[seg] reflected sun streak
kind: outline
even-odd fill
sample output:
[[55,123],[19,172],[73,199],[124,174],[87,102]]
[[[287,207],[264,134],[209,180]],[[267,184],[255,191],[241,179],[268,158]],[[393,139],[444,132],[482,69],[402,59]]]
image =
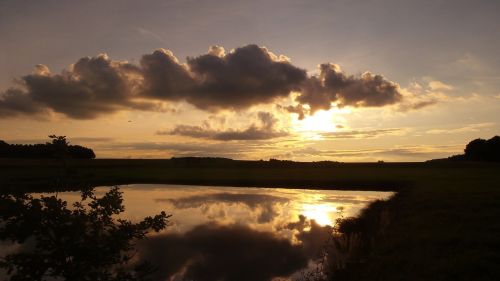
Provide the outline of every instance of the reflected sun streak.
[[323,226],[328,225],[334,226],[334,216],[338,211],[335,205],[329,204],[303,204],[301,214],[305,216],[306,218],[315,220],[319,224]]

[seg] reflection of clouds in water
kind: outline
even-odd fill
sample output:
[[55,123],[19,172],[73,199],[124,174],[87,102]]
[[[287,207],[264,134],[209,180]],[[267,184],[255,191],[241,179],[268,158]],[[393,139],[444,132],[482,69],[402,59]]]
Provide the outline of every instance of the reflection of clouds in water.
[[[380,194],[370,195],[329,195],[325,196],[318,201],[327,202],[335,202],[342,205],[346,205],[361,204],[373,201],[380,199],[387,198],[388,196],[386,192],[380,192]],[[391,194],[393,193],[388,193]]]
[[[123,187],[126,218],[142,217],[163,210],[173,214],[172,220],[174,224],[161,234],[151,236],[140,242],[138,258],[148,259],[160,268],[154,279],[159,281],[188,279],[201,280],[271,280],[275,277],[289,278],[307,267],[325,244],[332,230],[331,225],[338,214],[338,207],[344,206],[344,216],[354,216],[370,201],[386,198],[392,193],[321,190],[276,189],[272,188],[209,187],[160,185],[133,185]],[[71,199],[74,193],[59,193],[62,199]],[[108,188],[98,188],[97,192],[108,190]]]
[[[137,184],[123,186],[126,208],[125,215],[131,219],[140,219],[152,212],[165,210],[173,214],[172,220],[176,225],[167,230],[184,232],[197,225],[211,221],[216,221],[222,224],[243,223],[260,230],[272,230],[278,226],[295,219],[298,215],[306,213],[304,206],[309,210],[308,217],[315,218],[317,222],[323,225],[335,220],[338,214],[333,208],[344,206],[343,216],[356,216],[363,207],[373,200],[386,198],[390,196],[391,192],[346,191],[330,190],[238,187],[196,186],[151,184]],[[325,206],[316,208],[311,206]]]
[[277,277],[286,278],[292,276],[300,276],[299,271],[304,270],[309,266],[311,261],[317,259],[332,231],[332,227],[320,225],[313,220],[309,220],[304,216],[300,216],[298,220],[281,226],[280,231],[290,231],[297,243],[271,232],[259,231],[247,226],[239,224],[223,225],[212,222],[199,225],[183,234],[177,233],[165,233],[153,236],[141,242],[139,246],[140,259],[148,260],[159,267],[153,280],[250,280],[254,281],[265,280],[272,280]]
[[214,223],[207,223],[196,227],[182,235],[177,233],[171,233],[154,236],[141,243],[141,257],[157,264],[161,269],[156,273],[155,280],[165,280],[179,272],[184,272],[184,277],[190,280],[247,280],[251,281],[270,280],[274,277],[286,277],[306,266],[309,258],[301,245],[293,245],[289,240],[279,237],[272,233],[259,231],[243,225],[221,225]]
[[333,227],[329,225],[323,226],[319,224],[313,219],[309,219],[303,215],[299,215],[299,220],[295,222],[291,222],[283,227],[290,230],[295,230],[295,239],[300,242],[304,252],[312,259],[317,258],[320,250],[324,247],[330,236],[333,232]]
[[266,223],[272,221],[274,217],[279,215],[274,205],[289,203],[289,199],[282,197],[264,194],[240,193],[225,193],[218,193],[198,195],[173,199],[156,199],[157,202],[167,202],[173,204],[174,207],[178,209],[195,208],[201,208],[202,213],[206,214],[210,209],[209,205],[213,204],[224,203],[229,205],[236,204],[244,204],[252,210],[259,209],[260,212],[257,219],[258,223]]

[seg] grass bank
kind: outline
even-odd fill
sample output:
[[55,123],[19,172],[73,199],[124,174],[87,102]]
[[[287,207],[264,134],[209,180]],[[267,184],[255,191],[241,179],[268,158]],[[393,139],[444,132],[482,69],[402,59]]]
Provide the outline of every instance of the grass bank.
[[[428,173],[413,179],[413,186],[399,193],[394,199],[384,203],[383,207],[389,215],[390,223],[382,234],[376,234],[371,249],[362,261],[349,268],[341,280],[500,280],[500,207],[500,168],[496,165],[479,169],[457,168],[454,172]],[[382,206],[376,206],[377,210]]]

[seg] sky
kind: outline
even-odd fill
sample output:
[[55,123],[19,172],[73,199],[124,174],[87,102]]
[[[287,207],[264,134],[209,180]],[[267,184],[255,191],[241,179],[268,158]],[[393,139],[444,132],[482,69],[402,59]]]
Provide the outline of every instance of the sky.
[[437,0],[431,1],[379,0],[365,1],[304,0],[230,1],[160,0],[144,1],[50,1],[0,0],[0,138],[10,143],[44,143],[51,134],[66,135],[71,143],[93,148],[99,158],[163,158],[189,156],[212,156],[239,159],[287,159],[301,161],[421,161],[461,153],[466,143],[475,138],[490,138],[500,133],[500,1]]

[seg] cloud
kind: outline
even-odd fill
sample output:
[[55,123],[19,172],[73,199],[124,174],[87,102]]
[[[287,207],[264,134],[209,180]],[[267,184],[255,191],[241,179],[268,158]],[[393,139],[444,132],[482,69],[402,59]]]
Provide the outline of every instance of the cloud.
[[246,155],[253,155],[263,149],[263,144],[259,142],[254,142],[242,144],[238,142],[218,143],[194,142],[184,142],[180,143],[176,142],[144,142],[122,143],[116,142],[118,143],[109,143],[103,144],[98,147],[101,150],[109,150],[114,151],[118,150],[137,151],[154,151],[154,157],[160,157],[161,152],[168,152],[169,156],[182,157],[188,157],[192,156],[197,157],[204,156],[237,158],[240,159]]
[[441,129],[435,129],[429,130],[425,133],[430,134],[455,134],[464,133],[475,132],[479,131],[483,129],[490,128],[496,125],[492,122],[487,122],[485,123],[470,124],[462,127],[457,128]]
[[141,95],[149,98],[173,101],[180,101],[184,100],[192,94],[196,86],[194,78],[192,78],[186,65],[180,64],[178,60],[171,51],[163,49],[159,49],[150,54],[144,55],[141,59],[140,63],[141,67],[141,73],[143,78],[143,82],[140,88]]
[[414,110],[419,110],[451,99],[448,95],[444,93],[454,88],[450,85],[445,84],[439,81],[435,80],[430,82],[423,86],[416,82],[411,83],[409,87],[401,91],[404,98],[396,107],[396,111],[402,112],[406,112]]
[[174,128],[174,129],[166,131],[158,131],[157,134],[162,135],[177,135],[195,138],[200,138],[224,141],[239,140],[266,140],[286,136],[290,134],[285,131],[278,131],[275,127],[278,120],[269,112],[259,112],[257,116],[259,120],[260,125],[252,124],[247,128],[242,130],[236,130],[232,129],[226,130],[216,130],[211,128],[208,122],[205,122],[203,126],[179,125]]
[[213,223],[207,223],[196,227],[182,235],[175,233],[153,236],[141,242],[139,253],[141,259],[147,260],[158,266],[159,270],[154,273],[153,280],[185,280],[239,280],[264,281],[271,280],[276,277],[286,277],[307,266],[308,258],[300,245],[293,245],[289,240],[277,237],[273,233],[257,231],[243,225],[220,225]]
[[349,150],[339,150],[317,149],[313,147],[307,147],[300,149],[291,152],[290,156],[305,156],[312,157],[310,156],[331,157],[347,157],[356,158],[360,157],[364,158],[371,157],[385,157],[389,156],[404,157],[417,157],[421,158],[430,157],[435,157],[439,155],[447,155],[461,151],[463,149],[463,145],[439,145],[435,146],[427,145],[415,145],[413,146],[397,146],[392,148],[382,149],[371,149]]
[[197,91],[188,97],[188,101],[200,109],[240,109],[263,103],[269,103],[279,97],[286,97],[294,90],[299,90],[299,87],[307,77],[305,70],[295,67],[286,60],[273,54],[265,48],[254,45],[246,45],[227,54],[219,47],[212,47],[210,53],[197,57],[189,57],[186,62],[198,83]]
[[[301,105],[308,104],[311,114],[319,110],[329,110],[332,106],[334,102],[338,108],[347,106],[358,107],[379,107],[394,104],[402,100],[403,97],[400,92],[399,85],[386,79],[381,75],[373,74],[369,72],[363,73],[360,77],[350,76],[346,75],[337,64],[328,63],[319,65],[319,76],[312,76],[304,85],[301,94],[296,97],[296,101]],[[299,108],[290,108],[290,112],[299,111]]]
[[[108,114],[126,108],[133,108],[147,110],[152,110],[156,105],[149,101],[139,101],[132,91],[138,81],[139,69],[130,63],[112,61],[105,54],[94,57],[86,57],[79,60],[68,69],[59,74],[52,74],[46,65],[37,65],[34,73],[20,78],[25,90],[9,88],[0,101],[0,111],[20,111],[27,114],[50,110],[64,114],[69,117],[77,119],[92,119],[104,114]],[[19,107],[17,102],[22,99],[23,107]]]
[[32,100],[28,94],[23,91],[19,89],[12,88],[9,89],[0,96],[0,118],[5,117],[11,117],[21,115],[23,114],[28,115],[39,115],[47,112],[45,111],[42,105]]
[[[186,102],[202,110],[214,112],[222,110],[242,110],[261,104],[268,104],[283,98],[289,97],[292,92],[298,93],[295,99],[296,104],[286,107],[288,111],[297,113],[301,119],[306,114],[311,114],[320,109],[330,109],[334,103],[337,107],[379,107],[400,102],[402,98],[399,86],[380,75],[367,72],[358,77],[346,75],[337,65],[329,63],[320,64],[318,76],[308,76],[305,70],[293,65],[288,58],[282,55],[276,55],[266,48],[251,44],[226,52],[222,47],[212,46],[206,54],[187,58],[185,63],[181,63],[170,50],[159,49],[150,54],[142,55],[139,65],[123,61],[111,60],[105,53],[94,57],[84,57],[59,74],[54,74],[44,65],[37,65],[34,73],[21,77],[18,85],[0,93],[0,117],[41,114],[47,112],[56,112],[75,119],[91,119],[122,110],[160,111],[165,102]],[[240,135],[229,134],[227,138],[236,138]],[[254,131],[249,130],[248,135],[254,135]]]
[[[295,236],[297,240],[301,242],[302,249],[308,257],[313,258],[317,258],[320,251],[326,244],[333,232],[332,226],[327,225],[323,226],[319,225],[316,221],[312,219],[308,219],[303,215],[299,215],[299,221],[295,222],[288,223],[285,228],[298,231]],[[307,231],[304,229],[308,229]]]
[[411,93],[406,95],[404,101],[397,105],[396,110],[400,112],[406,112],[414,110],[418,110],[424,108],[440,103],[440,102],[448,100],[449,98],[448,96],[440,92],[430,92],[423,94],[415,94]]
[[278,110],[279,109],[282,109],[290,113],[294,113],[298,115],[298,119],[301,120],[302,120],[305,118],[306,114],[309,114],[309,110],[306,108],[301,104],[296,104],[298,105],[293,105],[285,106],[277,105]]
[[275,204],[283,204],[290,201],[286,198],[263,194],[253,194],[231,193],[216,193],[214,194],[198,195],[174,199],[157,199],[157,201],[162,201],[172,203],[177,209],[197,208],[211,204],[221,203],[234,204],[243,204],[254,210],[259,210],[257,221],[260,223],[266,223],[272,221],[278,214],[275,208]]
[[454,88],[453,86],[449,85],[437,80],[433,80],[435,81],[430,81],[428,85],[430,89],[435,91],[444,90],[453,90]]
[[319,133],[323,138],[332,139],[362,139],[373,138],[386,135],[395,135],[404,133],[407,129],[399,128],[389,128],[387,129],[363,130],[341,131]]

